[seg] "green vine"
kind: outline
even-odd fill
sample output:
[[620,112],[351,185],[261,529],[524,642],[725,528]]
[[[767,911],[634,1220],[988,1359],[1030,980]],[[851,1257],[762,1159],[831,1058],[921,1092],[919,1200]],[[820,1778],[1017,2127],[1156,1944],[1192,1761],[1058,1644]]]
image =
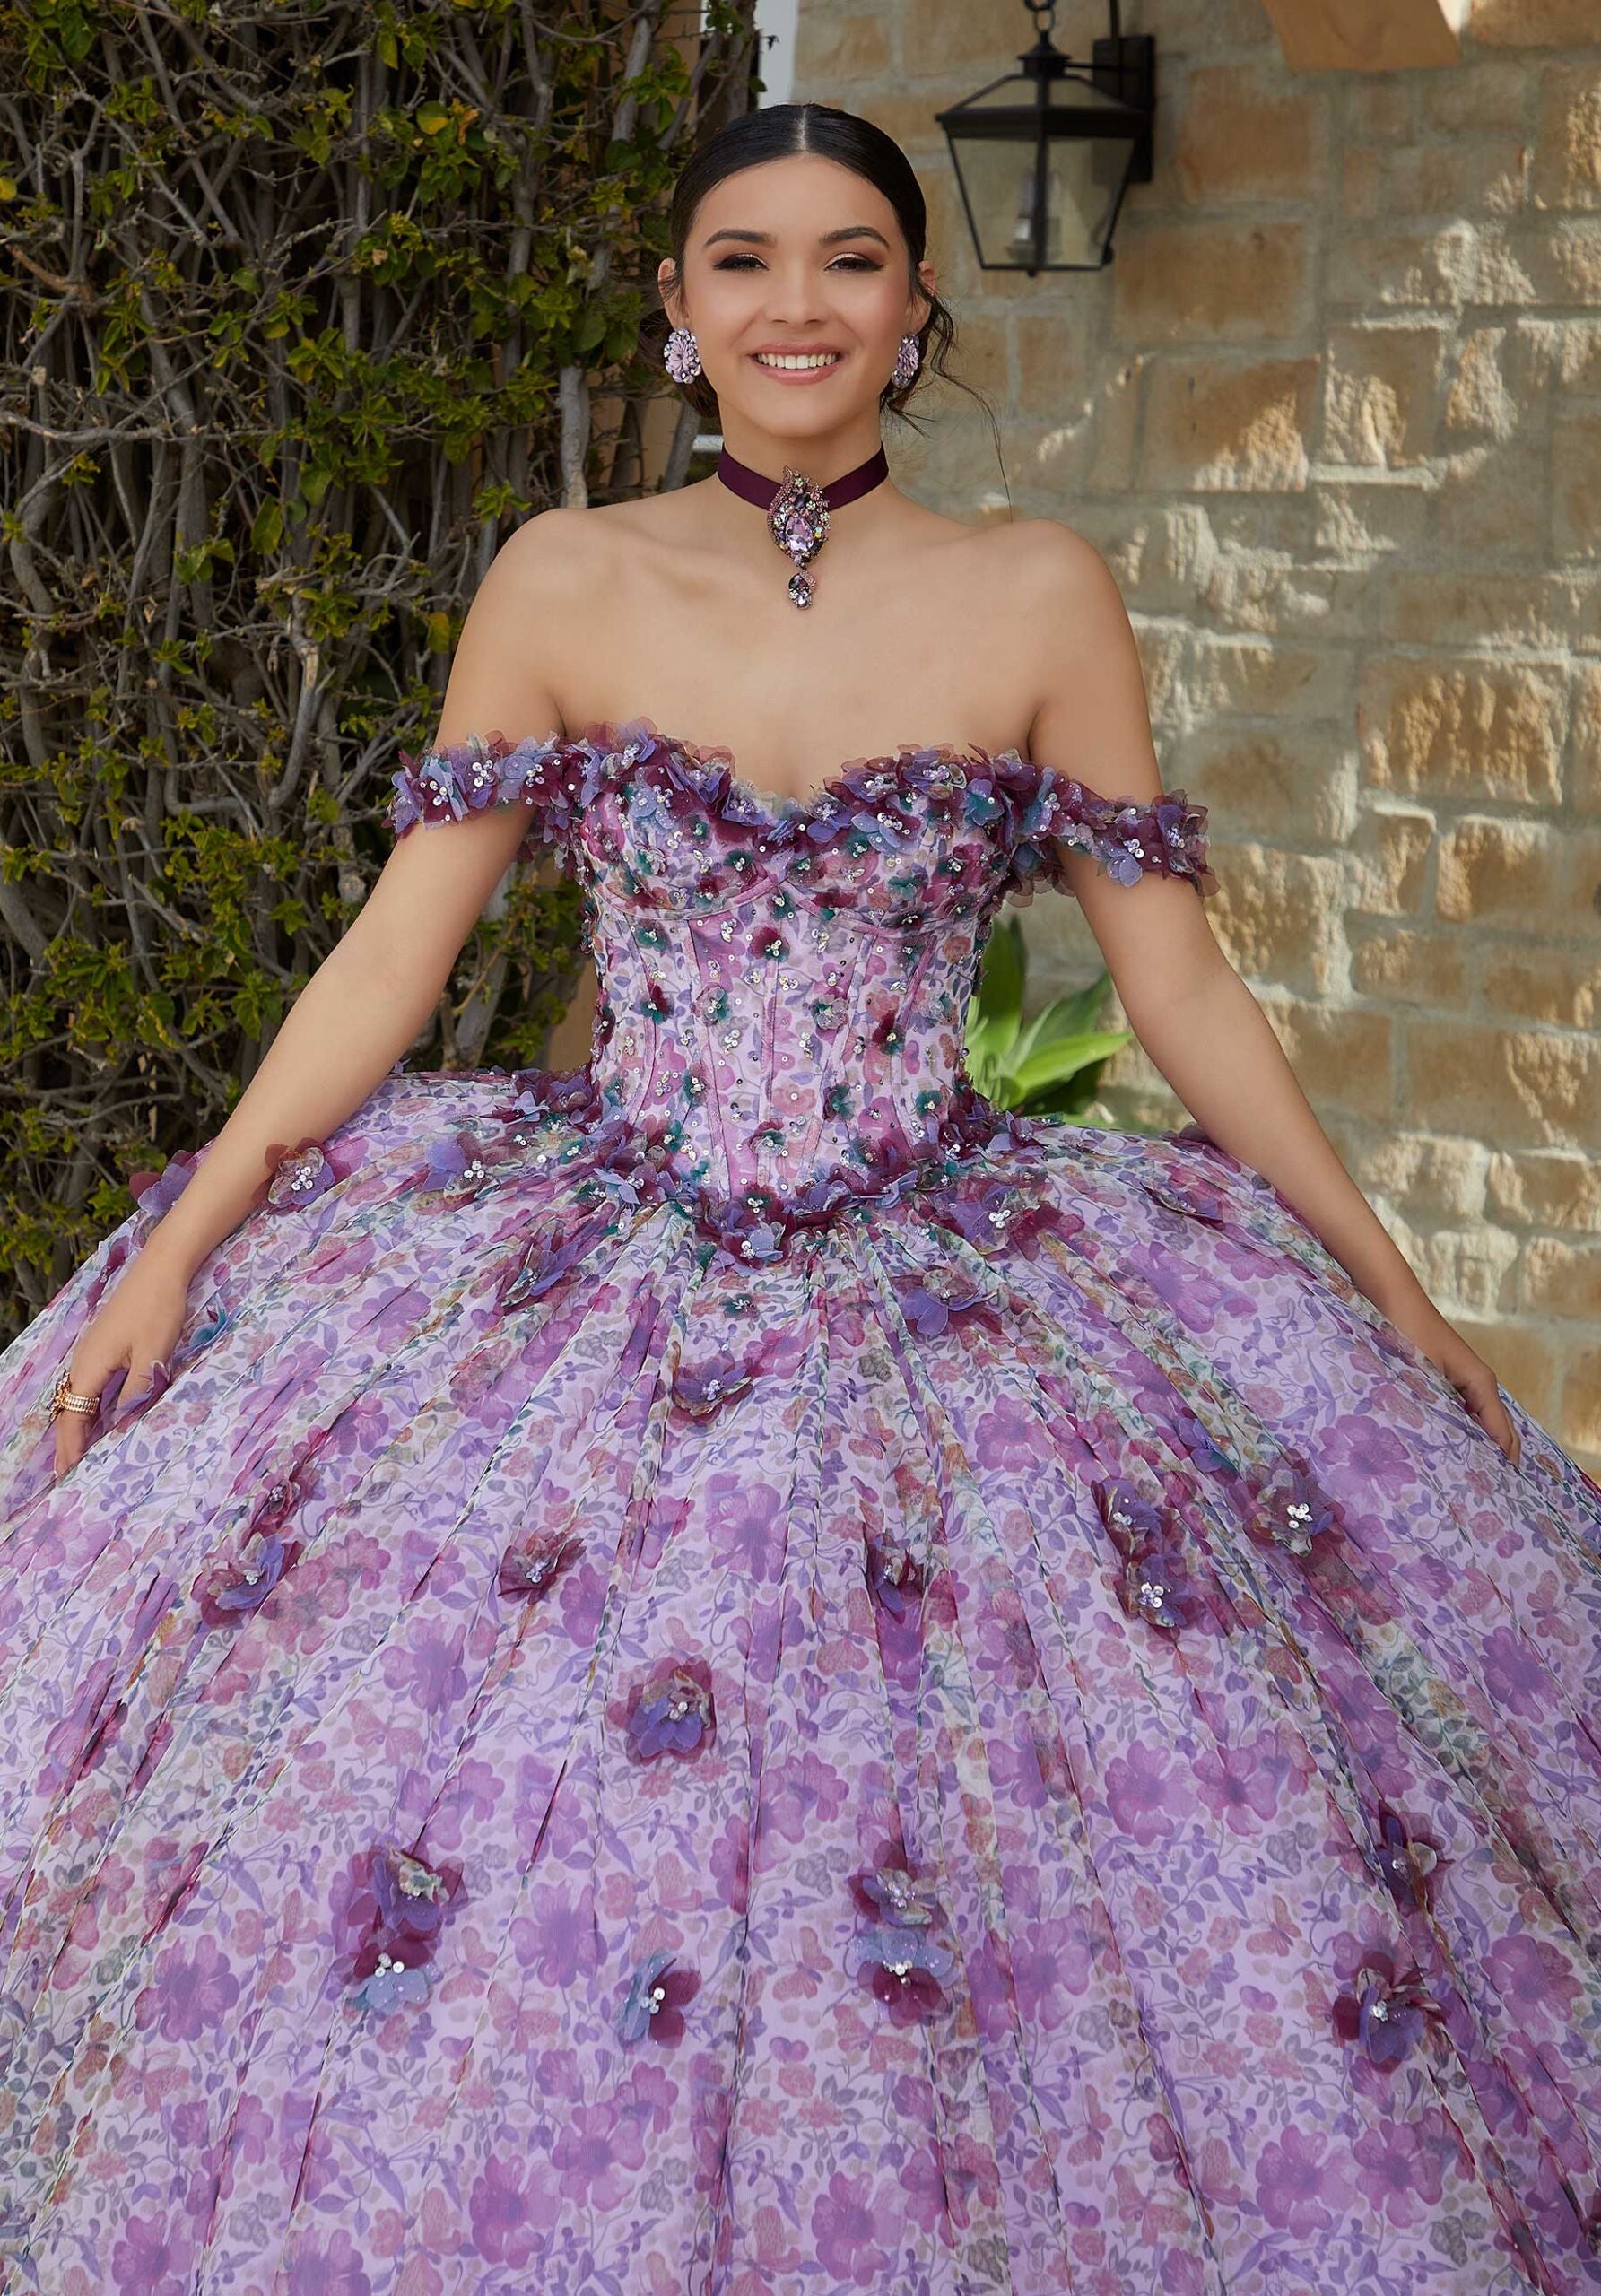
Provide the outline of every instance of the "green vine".
[[[297,4],[297,0],[126,0],[91,11],[68,0],[18,0],[0,22],[0,269],[7,291],[0,425],[5,465],[0,528],[11,578],[0,597],[0,938],[6,1026],[0,1062],[0,1262],[14,1329],[129,1205],[125,1176],[215,1133],[299,991],[356,912],[389,849],[385,812],[398,754],[429,737],[466,605],[498,546],[522,518],[553,503],[638,491],[644,404],[663,385],[640,355],[672,179],[702,123],[750,100],[753,0],[719,0],[693,38],[663,0]],[[578,888],[540,892],[514,870],[473,936],[413,1064],[518,1065],[539,1059],[582,962]]]

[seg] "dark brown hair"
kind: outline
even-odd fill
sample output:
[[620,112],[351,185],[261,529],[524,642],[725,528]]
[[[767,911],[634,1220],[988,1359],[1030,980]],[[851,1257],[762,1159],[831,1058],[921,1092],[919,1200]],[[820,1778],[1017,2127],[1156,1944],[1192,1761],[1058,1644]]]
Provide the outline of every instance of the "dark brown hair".
[[[927,221],[925,196],[911,165],[895,140],[873,122],[841,109],[812,101],[761,108],[728,121],[692,154],[676,180],[667,215],[674,279],[682,282],[688,239],[700,202],[718,183],[746,167],[796,153],[814,152],[844,164],[878,189],[893,207],[908,248],[910,284],[931,306],[918,335],[921,355],[918,371],[905,387],[888,380],[880,395],[880,406],[920,428],[905,411],[907,403],[931,372],[962,389],[970,388],[947,371],[946,359],[956,332],[953,317],[938,296],[928,297],[915,270],[926,253]],[[671,322],[659,303],[641,320],[641,340],[660,365]],[[687,385],[675,385],[700,414],[715,422],[718,410],[718,397],[703,372]]]

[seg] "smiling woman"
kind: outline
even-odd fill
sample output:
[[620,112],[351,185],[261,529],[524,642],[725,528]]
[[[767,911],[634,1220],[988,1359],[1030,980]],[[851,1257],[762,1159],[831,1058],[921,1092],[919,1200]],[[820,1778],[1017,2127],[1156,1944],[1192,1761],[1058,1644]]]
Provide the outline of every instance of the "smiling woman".
[[[1211,935],[1207,812],[1161,781],[1132,634],[1104,561],[1050,520],[988,532],[932,514],[894,487],[882,439],[946,327],[906,157],[866,121],[810,105],[747,115],[699,150],[679,188],[663,291],[674,367],[718,410],[727,457],[706,481],[650,500],[535,518],[501,551],[473,604],[434,737],[395,771],[383,878],[220,1134],[175,1161],[0,1363],[6,1535],[0,1580],[0,1833],[9,1974],[0,1999],[0,2253],[21,2288],[361,2296],[1584,2296],[1600,2265],[1601,1492],[1440,1318],[1333,1154],[1260,1012]],[[1020,1117],[977,1091],[963,1056],[974,972],[1005,907],[1051,888],[1079,899],[1135,1027],[1195,1112],[1173,1135]],[[582,886],[599,995],[581,1068],[414,1075],[402,1058],[473,920],[518,856],[546,857]],[[774,544],[799,572],[829,535],[827,578],[799,616],[775,577]]]

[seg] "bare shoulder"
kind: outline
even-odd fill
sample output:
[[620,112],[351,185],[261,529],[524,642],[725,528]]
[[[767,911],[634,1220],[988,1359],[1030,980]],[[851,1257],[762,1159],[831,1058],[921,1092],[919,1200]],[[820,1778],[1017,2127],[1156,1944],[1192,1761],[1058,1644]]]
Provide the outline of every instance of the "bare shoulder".
[[478,597],[520,606],[534,603],[544,604],[572,589],[594,562],[603,543],[596,525],[600,514],[593,510],[559,506],[531,516],[503,542],[480,587]]
[[1061,521],[1045,517],[1014,521],[993,530],[1000,563],[1009,579],[1019,585],[1033,609],[1070,606],[1077,616],[1123,615],[1123,602],[1117,580],[1101,552],[1088,539]]

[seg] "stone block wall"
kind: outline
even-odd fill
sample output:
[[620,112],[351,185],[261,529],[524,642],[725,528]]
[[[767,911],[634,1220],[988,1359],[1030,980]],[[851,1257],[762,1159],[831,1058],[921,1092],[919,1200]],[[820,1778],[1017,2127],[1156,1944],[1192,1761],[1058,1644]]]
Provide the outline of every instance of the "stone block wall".
[[[1601,8],[1595,0],[1477,0],[1460,65],[1390,74],[1291,73],[1259,0],[1126,0],[1124,27],[1157,37],[1159,101],[1154,181],[1129,191],[1112,265],[1101,274],[986,274],[976,265],[935,110],[1009,68],[1030,22],[1014,0],[801,0],[795,95],[847,105],[893,132],[915,162],[930,204],[932,258],[960,322],[955,366],[996,409],[1007,486],[985,419],[960,392],[928,398],[929,435],[886,434],[897,482],[953,516],[1060,517],[1100,547],[1118,578],[1140,642],[1163,778],[1208,804],[1222,892],[1209,906],[1218,936],[1265,1007],[1326,1129],[1440,1307],[1593,1473],[1601,1463]],[[1048,900],[1025,912],[1036,999],[1096,970],[1100,953],[1073,904]],[[1178,1102],[1136,1047],[1111,1069],[1105,1104],[1116,1120],[1183,1121]],[[1066,0],[1055,36],[1075,57],[1106,27],[1105,6]]]

